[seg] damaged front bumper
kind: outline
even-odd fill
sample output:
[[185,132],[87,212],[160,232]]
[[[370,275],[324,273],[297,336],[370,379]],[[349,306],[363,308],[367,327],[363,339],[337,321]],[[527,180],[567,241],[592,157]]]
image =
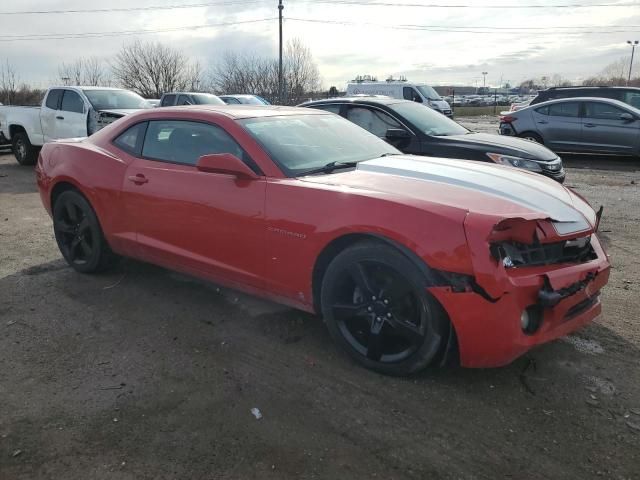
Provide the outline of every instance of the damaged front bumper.
[[498,367],[508,364],[535,346],[566,335],[580,328],[598,316],[601,311],[600,291],[608,281],[610,269],[609,261],[595,233],[580,233],[590,237],[591,255],[577,263],[567,262],[530,265],[507,268],[489,253],[491,240],[467,233],[472,251],[486,251],[487,255],[475,255],[473,260],[475,275],[467,288],[445,285],[430,287],[429,291],[441,304],[447,312],[456,332],[461,365],[468,367]]

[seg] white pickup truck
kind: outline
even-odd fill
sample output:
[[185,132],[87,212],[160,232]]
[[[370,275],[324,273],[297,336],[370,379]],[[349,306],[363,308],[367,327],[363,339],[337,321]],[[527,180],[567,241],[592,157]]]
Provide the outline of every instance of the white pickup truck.
[[121,117],[141,109],[151,108],[150,104],[140,96],[133,92],[121,89],[103,87],[66,86],[49,88],[40,107],[0,106],[0,144],[11,143],[16,160],[23,165],[34,164],[37,160],[39,149],[44,143],[58,139],[88,136]]

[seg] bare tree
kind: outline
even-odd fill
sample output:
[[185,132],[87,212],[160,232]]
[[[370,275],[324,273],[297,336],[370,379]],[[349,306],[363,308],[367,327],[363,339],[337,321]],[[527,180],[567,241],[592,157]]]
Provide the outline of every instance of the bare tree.
[[164,93],[172,91],[188,89],[200,83],[201,70],[200,65],[191,63],[180,51],[159,43],[144,43],[137,41],[123,47],[113,60],[112,71],[115,78],[121,86],[134,90],[146,98],[158,98]]
[[285,95],[284,99],[278,99],[278,59],[267,57],[260,57],[253,54],[242,54],[227,52],[212,69],[211,84],[212,89],[218,93],[250,93],[259,95],[273,103],[296,104],[304,99],[305,95],[318,90],[321,84],[318,69],[308,48],[299,40],[295,39],[287,43],[283,57],[283,75]]
[[63,63],[58,66],[58,77],[64,84],[71,85],[102,86],[110,84],[110,80],[104,65],[104,61],[96,57],[89,57],[85,58],[79,58],[70,63]]
[[7,59],[4,64],[0,65],[0,97],[5,104],[11,104],[15,102],[15,98],[17,91],[18,78],[14,68]]
[[622,57],[606,66],[598,75],[590,77],[583,81],[583,85],[588,86],[622,86],[626,85],[633,86],[640,86],[640,75],[637,74],[638,70],[634,68],[634,72],[632,72],[632,77],[630,82],[627,81],[629,72],[630,56]]

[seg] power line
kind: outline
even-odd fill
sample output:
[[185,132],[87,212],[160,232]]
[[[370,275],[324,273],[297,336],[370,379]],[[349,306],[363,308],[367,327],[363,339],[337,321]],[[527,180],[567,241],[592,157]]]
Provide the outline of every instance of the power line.
[[449,9],[453,8],[458,9],[466,8],[471,9],[538,9],[565,8],[622,7],[639,7],[640,3],[635,2],[621,3],[601,3],[593,4],[575,3],[548,5],[532,4],[507,5],[499,4],[488,5],[480,4],[464,4],[404,3],[382,2],[378,1],[372,2],[368,2],[353,0],[313,0],[313,3],[321,3],[339,5],[381,6],[402,7],[427,8],[445,8]]
[[94,38],[116,36],[120,36],[158,33],[209,28],[216,27],[231,26],[277,20],[275,16],[272,18],[267,18],[212,24],[198,25],[149,30],[134,30],[122,31],[100,32],[91,32],[67,34],[47,34],[25,35],[10,35],[0,36],[0,42],[23,41],[37,41],[54,40],[75,39]]
[[29,15],[52,14],[68,14],[91,13],[122,12],[157,10],[162,10],[185,9],[206,7],[219,6],[245,5],[249,4],[264,3],[262,0],[250,0],[246,1],[240,0],[229,0],[231,1],[209,2],[188,4],[166,5],[159,5],[135,7],[119,7],[91,9],[43,10],[15,11],[0,12],[0,15]]
[[[506,5],[500,4],[487,5],[471,4],[448,4],[426,3],[401,3],[377,1],[369,2],[354,0],[300,0],[306,3],[318,3],[338,5],[381,6],[395,7],[467,9],[535,9],[570,8],[594,8],[605,7],[609,8],[620,7],[640,7],[640,3],[635,2],[619,3],[599,3],[595,4],[573,3],[549,5],[531,4]],[[89,9],[24,10],[20,11],[0,11],[0,15],[29,15],[62,14],[97,13],[184,9],[221,6],[227,6],[265,3],[265,0],[222,0],[224,1],[183,4],[142,6],[138,7],[120,7]]]
[[[348,21],[311,19],[287,17],[287,21],[294,21],[312,23],[329,24],[351,26],[372,26],[382,28],[404,30],[429,31],[448,33],[468,33],[491,34],[510,34],[523,33],[520,28],[512,27],[503,27],[505,30],[496,30],[491,27],[456,27],[421,25],[393,25],[363,22],[352,22]],[[615,30],[603,31],[586,30],[582,31],[570,31],[554,32],[550,31],[536,32],[537,35],[571,35],[594,34],[634,33],[637,30]],[[633,28],[637,26],[619,26],[617,27],[607,27],[610,28]],[[491,30],[476,30],[482,28],[492,28]],[[548,27],[545,30],[551,29],[555,27]],[[584,27],[587,28],[600,28],[598,27]]]

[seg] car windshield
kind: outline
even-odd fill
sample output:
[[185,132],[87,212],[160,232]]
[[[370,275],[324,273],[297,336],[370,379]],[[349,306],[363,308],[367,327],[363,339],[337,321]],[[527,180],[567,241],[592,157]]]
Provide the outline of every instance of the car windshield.
[[146,100],[139,95],[133,92],[125,90],[82,90],[95,110],[124,109],[141,109],[150,108],[151,106]]
[[440,96],[432,87],[424,85],[420,85],[422,86],[416,86],[416,87],[421,94],[426,98],[430,100],[442,100]]
[[195,103],[199,105],[207,104],[218,105],[226,105],[223,101],[215,95],[202,93],[203,94],[193,94],[191,95]]
[[246,97],[236,97],[239,102],[243,104],[258,105],[264,105],[264,103],[257,98],[252,96],[248,96]]
[[377,137],[347,120],[332,114],[299,114],[301,115],[262,117],[238,120],[256,141],[261,144],[286,175],[294,177],[312,169],[319,168],[331,162],[340,163],[358,162],[380,157],[385,154],[401,154],[398,150]]
[[422,132],[428,135],[437,136],[464,135],[470,133],[467,129],[440,113],[424,105],[408,101],[390,105],[391,108]]

